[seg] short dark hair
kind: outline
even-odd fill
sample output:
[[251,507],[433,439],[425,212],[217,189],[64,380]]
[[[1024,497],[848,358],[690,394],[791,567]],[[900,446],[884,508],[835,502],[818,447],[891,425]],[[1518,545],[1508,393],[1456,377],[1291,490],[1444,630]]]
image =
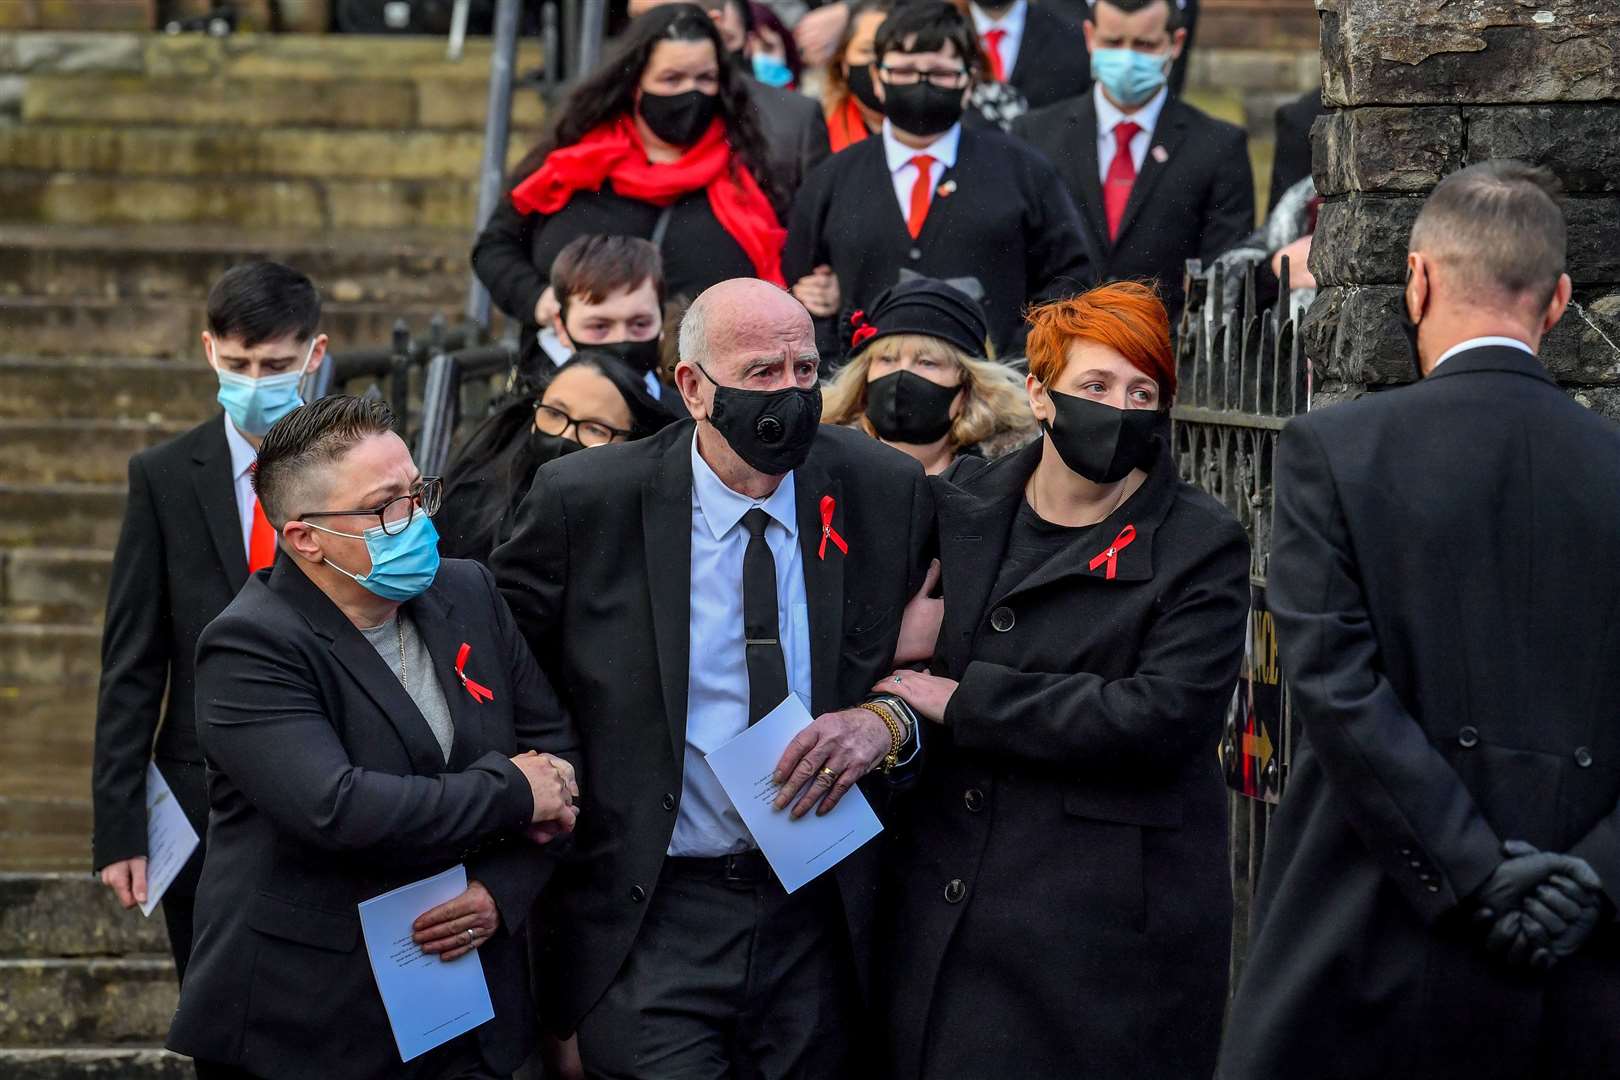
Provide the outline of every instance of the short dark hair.
[[665,298],[665,282],[661,256],[657,247],[645,239],[620,235],[588,235],[578,237],[566,245],[552,261],[549,280],[563,317],[566,321],[569,302],[574,298],[586,303],[599,303],[618,292],[635,288],[651,279],[661,308]]
[[952,45],[970,73],[980,71],[981,54],[977,36],[970,21],[955,7],[944,0],[916,0],[897,6],[877,31],[874,44],[877,63],[889,52],[916,53],[940,51],[947,44]]
[[270,261],[256,261],[232,267],[211,288],[207,301],[207,319],[209,331],[216,338],[236,338],[249,347],[291,335],[301,342],[315,335],[321,312],[321,298],[312,281],[304,274],[290,267]]
[[1166,3],[1168,9],[1167,30],[1172,34],[1184,25],[1184,19],[1178,0],[1094,0],[1087,14],[1087,20],[1095,23],[1095,8],[1097,4],[1106,3],[1127,14],[1133,14],[1160,2]]
[[1557,179],[1548,170],[1509,159],[1493,159],[1470,166],[1446,176],[1429,195],[1412,228],[1409,250],[1444,262],[1468,292],[1481,295],[1487,302],[1532,296],[1538,308],[1549,303],[1566,268],[1566,223]]
[[[313,500],[316,485],[309,483],[311,469],[337,461],[366,438],[392,431],[395,417],[388,405],[381,400],[337,394],[300,406],[272,425],[261,442],[253,475],[254,488],[270,523],[279,530],[295,512],[293,507],[303,499]],[[319,507],[299,505],[295,513],[308,513]]]

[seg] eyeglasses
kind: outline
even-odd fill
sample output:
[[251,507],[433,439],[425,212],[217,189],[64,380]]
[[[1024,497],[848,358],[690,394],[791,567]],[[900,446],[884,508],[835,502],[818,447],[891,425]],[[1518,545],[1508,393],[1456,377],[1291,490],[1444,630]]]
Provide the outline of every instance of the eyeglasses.
[[969,74],[966,70],[934,71],[923,72],[907,67],[897,68],[886,65],[880,65],[879,70],[883,74],[885,82],[895,86],[907,86],[917,84],[920,80],[940,89],[962,89],[968,84]]
[[541,404],[536,407],[535,425],[542,433],[553,436],[563,436],[571,426],[575,429],[579,441],[583,447],[601,446],[620,439],[627,439],[632,433],[592,420],[576,420],[564,412],[552,406]]
[[436,514],[442,502],[443,482],[441,476],[425,477],[408,493],[389,500],[378,507],[361,509],[314,512],[301,515],[295,520],[304,521],[308,519],[345,516],[376,516],[385,535],[398,535],[408,528],[418,510],[430,518]]

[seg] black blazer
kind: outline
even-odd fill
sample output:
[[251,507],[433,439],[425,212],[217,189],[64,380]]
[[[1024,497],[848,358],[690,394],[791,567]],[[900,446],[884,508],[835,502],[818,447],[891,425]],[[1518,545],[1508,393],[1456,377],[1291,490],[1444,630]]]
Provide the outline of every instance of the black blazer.
[[1200,258],[1207,264],[1251,233],[1255,226],[1254,187],[1244,130],[1213,118],[1172,95],[1162,108],[1150,147],[1128,200],[1117,240],[1110,244],[1099,176],[1095,96],[1089,93],[1068,102],[1026,114],[1014,122],[1014,132],[1052,160],[1077,205],[1091,245],[1101,254],[1099,279],[1157,278],[1174,327],[1183,305],[1185,260]]
[[[676,819],[682,786],[689,661],[690,577],[693,421],[682,421],[647,439],[569,455],[542,466],[511,540],[497,549],[490,563],[521,628],[578,722],[586,762],[576,852],[550,897],[556,909],[545,918],[552,987],[560,999],[544,1012],[570,1031],[600,997],[628,954],[657,883]],[[932,537],[932,503],[924,475],[915,462],[860,432],[822,425],[808,461],[794,472],[811,637],[813,715],[860,703],[892,665],[902,607],[921,582]],[[880,846],[872,843],[839,865],[837,874],[859,975],[868,975]],[[822,496],[835,499],[833,526],[848,543],[847,556],[830,544],[819,558]],[[881,813],[881,779],[863,781]]]
[[1015,64],[1007,81],[1022,93],[1030,108],[1040,108],[1088,91],[1092,83],[1088,52],[1081,24],[1047,6],[1032,4],[1027,8],[1025,27]]
[[[147,853],[146,766],[153,757],[200,836],[206,831],[207,807],[201,752],[197,742],[193,705],[195,646],[202,629],[229,604],[247,578],[248,572],[223,414],[218,414],[188,432],[133,456],[129,464],[129,497],[112,567],[103,636],[92,783],[94,868]],[[204,853],[200,847],[170,890],[176,897],[192,894]]]
[[973,278],[984,293],[981,300],[998,355],[1021,355],[1024,339],[1023,309],[1029,302],[1074,294],[1095,280],[1097,264],[1082,235],[1079,217],[1050,163],[1024,145],[998,131],[963,126],[956,166],[943,173],[938,186],[951,192],[934,197],[920,236],[913,241],[896,196],[881,137],[868,138],[831,157],[813,172],[795,202],[782,266],[788,282],[796,281],[820,265],[830,265],[838,277],[845,309],[865,308],[906,271],[941,279]]
[[1611,921],[1576,958],[1545,976],[1520,976],[1495,964],[1466,928],[1465,902],[1500,862],[1499,844],[1509,838],[1585,858],[1602,878],[1611,902],[1620,898],[1620,527],[1620,428],[1571,401],[1534,358],[1514,348],[1484,347],[1457,354],[1420,383],[1311,413],[1288,424],[1279,447],[1269,597],[1299,733],[1281,803],[1268,835],[1245,978],[1234,1002],[1221,1076],[1445,1077],[1612,1076],[1620,1060],[1620,1027],[1614,1020],[1620,977],[1620,933]]
[[819,101],[799,92],[769,86],[748,75],[742,80],[759,125],[765,136],[773,174],[783,198],[790,201],[812,169],[830,155],[830,142],[825,119]]
[[[256,574],[198,642],[197,723],[209,765],[210,847],[197,893],[194,952],[167,1045],[180,1053],[233,1065],[266,1078],[387,1077],[397,1074],[399,1058],[361,937],[357,903],[461,862],[495,897],[503,926],[478,949],[497,1017],[475,1031],[486,1062],[497,1071],[513,1072],[532,1049],[534,1021],[527,969],[526,917],[558,856],[520,836],[532,813],[531,789],[509,758],[525,749],[573,755],[573,726],[526,648],[488,572],[473,562],[445,561],[429,590],[402,607],[424,637],[456,728],[449,762],[392,668],[292,560]],[[454,663],[462,643],[471,645],[465,672],[493,691],[493,700],[475,701],[457,678]]]
[[[894,848],[888,1032],[893,1077],[1072,1077],[1078,1070],[1125,1077],[1207,1077],[1213,1067],[1225,999],[1231,914],[1224,784],[1215,752],[1237,677],[1248,607],[1249,547],[1230,511],[1179,478],[1166,448],[1141,488],[1110,516],[1008,590],[993,592],[1025,486],[1046,448],[1044,439],[987,466],[969,459],[951,470],[961,483],[935,480],[945,613],[933,669],[959,683],[943,719],[927,731],[929,754]],[[1115,579],[1091,561],[1131,524],[1136,537],[1119,552]]]
[[1316,119],[1327,112],[1319,90],[1312,90],[1278,107],[1275,112],[1276,138],[1267,211],[1274,210],[1281,196],[1296,183],[1312,175],[1311,129]]

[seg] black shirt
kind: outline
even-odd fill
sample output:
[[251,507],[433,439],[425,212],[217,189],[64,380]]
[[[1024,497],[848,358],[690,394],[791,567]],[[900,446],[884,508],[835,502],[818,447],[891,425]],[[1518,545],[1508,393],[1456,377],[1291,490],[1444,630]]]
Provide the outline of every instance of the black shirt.
[[1021,501],[1010,528],[1005,556],[991,596],[1002,596],[1026,579],[1054,555],[1094,530],[1096,525],[1072,527],[1054,524],[1040,517],[1025,499]]

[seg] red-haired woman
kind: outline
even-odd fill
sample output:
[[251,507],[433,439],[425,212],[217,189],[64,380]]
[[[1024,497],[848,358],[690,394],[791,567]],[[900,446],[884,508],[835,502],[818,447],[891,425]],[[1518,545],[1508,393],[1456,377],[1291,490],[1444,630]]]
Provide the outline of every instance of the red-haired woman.
[[1028,396],[1046,438],[987,466],[964,459],[935,484],[944,590],[943,611],[912,604],[901,640],[918,640],[919,623],[940,622],[931,674],[899,670],[880,683],[929,721],[928,764],[896,837],[887,1030],[894,1077],[1208,1077],[1214,1068],[1226,991],[1231,917],[1225,793],[1215,751],[1243,652],[1250,562],[1246,535],[1223,505],[1181,480],[1163,434],[1176,386],[1166,310],[1149,287],[1120,282],[1038,308],[1030,315]]

